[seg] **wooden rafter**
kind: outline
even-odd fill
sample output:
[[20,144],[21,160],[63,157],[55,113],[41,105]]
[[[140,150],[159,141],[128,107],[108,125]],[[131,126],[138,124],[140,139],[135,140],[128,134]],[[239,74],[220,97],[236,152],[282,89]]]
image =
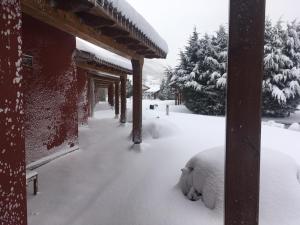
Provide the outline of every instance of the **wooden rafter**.
[[77,62],[77,67],[84,69],[93,73],[99,74],[102,73],[106,73],[119,76],[124,76],[128,74],[121,71],[110,68],[106,66],[89,63],[83,62]]
[[[81,38],[115,53],[130,59],[134,58],[136,59],[148,57],[151,58],[165,58],[167,54],[154,43],[123,15],[109,4],[99,4],[99,2],[107,2],[105,1],[75,0],[71,1],[59,0],[21,0],[23,12],[33,17],[73,35]],[[147,50],[147,55],[140,54],[145,50]]]
[[22,11],[27,14],[50,25],[62,30],[75,36],[79,37],[92,43],[129,59],[133,58],[137,58],[142,57],[134,51],[127,48],[125,44],[120,44],[110,37],[102,35],[98,30],[88,25],[80,18],[75,14],[70,11],[65,11],[61,9],[53,8],[47,0],[21,0],[22,7]]

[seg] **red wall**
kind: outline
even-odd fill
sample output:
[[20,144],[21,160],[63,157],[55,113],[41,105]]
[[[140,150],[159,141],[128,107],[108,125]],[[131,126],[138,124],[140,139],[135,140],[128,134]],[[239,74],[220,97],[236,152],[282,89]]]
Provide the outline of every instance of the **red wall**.
[[89,104],[88,95],[89,91],[88,87],[89,87],[88,79],[88,75],[86,71],[80,68],[77,68],[77,72],[78,76],[77,78],[78,82],[77,81],[78,87],[77,85],[78,91],[78,124],[81,125],[85,125],[88,123],[89,109]]
[[25,168],[25,147],[23,131],[23,101],[21,69],[21,50],[22,44],[21,35],[20,0],[14,0],[10,1],[0,1],[0,225],[27,225],[26,203]]
[[73,147],[78,141],[77,88],[77,82],[76,67],[74,55],[76,46],[75,38],[68,34],[34,19],[31,17],[23,14],[23,53],[33,56],[33,67],[24,67],[23,73],[24,79],[25,132],[26,159],[27,163],[34,161],[53,153],[63,147]]

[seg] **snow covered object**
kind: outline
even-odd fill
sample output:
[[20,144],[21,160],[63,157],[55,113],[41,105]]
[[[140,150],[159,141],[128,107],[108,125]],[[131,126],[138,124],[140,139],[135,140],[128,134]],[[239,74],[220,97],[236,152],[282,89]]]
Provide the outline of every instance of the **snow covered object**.
[[[293,158],[283,153],[262,148],[261,167],[260,198],[260,224],[296,224],[299,219],[299,209],[289,202],[300,201],[299,167]],[[224,147],[217,147],[202,152],[190,159],[184,168],[179,182],[179,185],[184,195],[191,200],[202,200],[205,206],[212,210],[223,211],[224,199],[224,171],[225,151]]]

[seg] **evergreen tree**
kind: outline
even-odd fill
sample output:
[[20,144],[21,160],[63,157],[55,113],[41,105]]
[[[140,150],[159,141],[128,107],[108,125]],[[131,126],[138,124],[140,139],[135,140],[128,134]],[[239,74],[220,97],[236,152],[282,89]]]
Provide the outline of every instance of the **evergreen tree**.
[[129,98],[133,95],[133,87],[131,82],[128,78],[127,80],[126,89],[126,97]]
[[[224,27],[221,25],[215,35],[210,36],[206,34],[201,38],[195,28],[183,51],[179,53],[180,62],[173,72],[170,85],[183,92],[187,108],[196,113],[214,115],[221,115],[225,113],[225,99],[227,75],[227,55],[228,35]],[[275,26],[267,18],[265,33],[264,60],[263,97],[263,115],[274,116],[287,116],[294,112],[300,103],[300,23],[295,22],[284,24],[279,20]]]
[[263,91],[263,115],[270,116],[278,116],[280,117],[287,116],[294,112],[300,103],[299,68],[299,61],[296,59],[299,46],[295,43],[299,42],[295,27],[295,26],[289,24],[287,29],[284,29],[281,21],[278,21],[276,25],[272,26],[271,20],[266,21],[264,56],[264,68]]
[[216,36],[210,36],[205,33],[204,37],[198,40],[197,58],[191,71],[186,77],[183,90],[186,106],[194,112],[203,114],[216,115],[225,114],[225,96],[226,80],[226,64],[227,54],[226,50],[227,46],[227,34],[224,27],[221,26],[218,31]]
[[159,99],[164,100],[173,100],[174,98],[174,93],[170,84],[171,83],[171,79],[173,75],[173,69],[169,67],[165,69],[165,78],[163,78],[160,88]]

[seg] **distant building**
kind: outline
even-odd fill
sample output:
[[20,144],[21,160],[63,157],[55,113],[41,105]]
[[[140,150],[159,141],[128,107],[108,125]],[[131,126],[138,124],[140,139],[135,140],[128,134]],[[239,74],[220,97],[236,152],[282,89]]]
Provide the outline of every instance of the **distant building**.
[[145,100],[146,99],[157,99],[160,91],[160,85],[151,85],[148,90],[145,91],[143,96]]

